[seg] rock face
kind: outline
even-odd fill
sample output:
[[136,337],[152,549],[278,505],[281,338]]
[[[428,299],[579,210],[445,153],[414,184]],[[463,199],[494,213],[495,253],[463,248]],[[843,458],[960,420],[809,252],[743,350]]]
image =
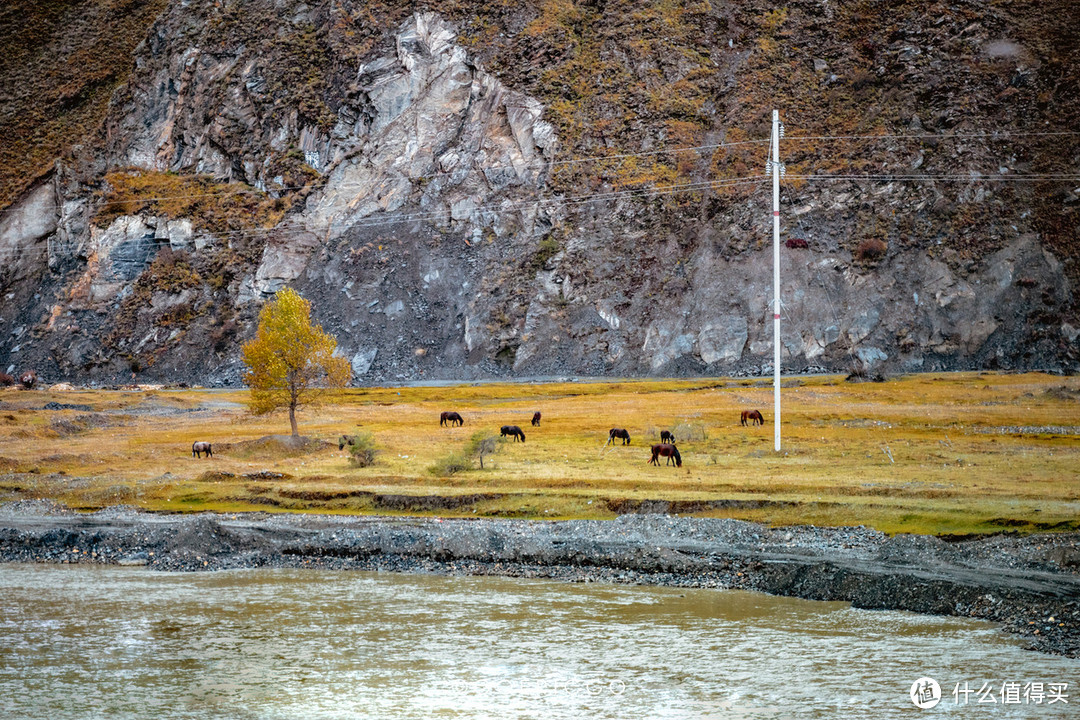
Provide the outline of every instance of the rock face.
[[[730,128],[723,107],[737,107],[740,75],[756,72],[754,51],[737,49],[757,33],[738,12],[716,9],[706,18],[726,40],[690,38],[717,66],[707,82],[717,99],[693,101],[694,124],[672,118],[635,136],[630,110],[619,114],[620,142],[637,139],[632,153],[617,153],[595,143],[612,118],[575,126],[559,77],[508,64],[508,46],[556,62],[560,27],[540,9],[522,7],[497,17],[505,32],[478,45],[475,23],[433,11],[385,16],[383,28],[361,21],[363,5],[260,0],[232,8],[209,2],[171,2],[137,50],[133,74],[115,96],[98,149],[89,160],[69,159],[5,209],[0,219],[0,367],[37,367],[48,378],[113,381],[130,376],[227,384],[239,381],[238,344],[251,334],[260,303],[288,284],[313,301],[319,321],[337,336],[357,382],[497,376],[757,373],[772,363],[771,223],[767,187],[728,190],[693,179],[697,163],[712,173],[724,163],[697,152],[692,163],[658,164],[654,142],[718,146]],[[783,369],[932,370],[977,367],[1078,369],[1074,259],[1062,255],[1060,229],[1051,243],[1036,215],[1006,205],[985,183],[973,182],[958,192],[884,177],[817,184],[785,181],[783,222],[799,240],[781,249]],[[694,68],[623,57],[614,49],[595,62],[620,64],[633,77],[664,77],[673,83],[638,109],[642,119],[698,88],[686,84]],[[1035,63],[1033,51],[1013,41],[989,42],[979,51],[992,63]],[[930,173],[933,148],[892,148],[886,156]],[[809,58],[805,69],[827,88],[844,58]],[[935,66],[912,48],[907,73],[913,77]],[[584,53],[587,22],[562,41]],[[579,106],[610,101],[618,87],[591,101],[578,86]],[[1032,167],[1013,158],[1001,175]],[[581,152],[616,157],[600,167]],[[134,179],[122,193],[114,174]],[[989,239],[974,247],[972,226]],[[177,185],[177,178],[197,178],[203,185]],[[1065,193],[1066,211],[1080,200]],[[914,114],[907,129],[924,130]]]

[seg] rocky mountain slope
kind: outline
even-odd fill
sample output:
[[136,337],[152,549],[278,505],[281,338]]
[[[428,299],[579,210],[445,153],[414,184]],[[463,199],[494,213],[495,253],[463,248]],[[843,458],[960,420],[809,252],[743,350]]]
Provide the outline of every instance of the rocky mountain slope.
[[301,290],[352,361],[357,381],[577,374],[616,375],[756,372],[771,361],[771,187],[764,173],[771,109],[778,108],[785,124],[782,223],[790,245],[782,253],[783,368],[888,371],[974,367],[1078,369],[1080,137],[1067,120],[1077,117],[1080,23],[1065,0],[957,2],[803,0],[779,7],[763,2],[431,2],[413,5],[354,0],[203,0],[12,3],[0,13],[0,115],[7,135],[0,184],[0,369],[35,367],[48,379],[238,382],[238,345],[251,334],[260,303],[287,283]]

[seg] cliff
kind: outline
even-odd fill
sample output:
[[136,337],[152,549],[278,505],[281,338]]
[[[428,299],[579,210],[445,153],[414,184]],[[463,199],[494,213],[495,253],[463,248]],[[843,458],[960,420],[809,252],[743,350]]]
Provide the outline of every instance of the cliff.
[[782,252],[784,370],[899,371],[981,367],[1075,371],[1080,364],[1077,221],[1080,138],[1066,121],[1079,110],[1077,22],[1065,2],[793,2],[780,9],[763,2],[423,3],[176,0],[172,2],[16,3],[4,12],[0,42],[15,49],[0,67],[0,116],[15,132],[0,173],[0,367],[37,368],[45,377],[110,382],[130,379],[236,383],[240,343],[251,334],[260,303],[287,283],[314,301],[318,318],[352,360],[357,382],[498,376],[756,373],[771,362],[771,186],[763,174],[772,107],[785,121],[782,222],[789,245]]

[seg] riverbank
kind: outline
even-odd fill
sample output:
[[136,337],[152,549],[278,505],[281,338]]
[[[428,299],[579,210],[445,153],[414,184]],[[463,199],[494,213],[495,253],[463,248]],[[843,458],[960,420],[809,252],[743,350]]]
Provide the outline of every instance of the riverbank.
[[863,527],[771,527],[737,520],[649,515],[622,516],[610,521],[577,520],[455,519],[258,513],[166,515],[119,507],[84,515],[52,502],[19,502],[0,506],[0,562],[140,564],[154,570],[189,571],[266,567],[346,569],[543,578],[575,582],[601,582],[743,589],[808,599],[848,601],[855,607],[970,617],[999,622],[1004,631],[1022,637],[1030,649],[1080,658],[1080,534],[998,535],[948,542],[931,536],[889,535]]

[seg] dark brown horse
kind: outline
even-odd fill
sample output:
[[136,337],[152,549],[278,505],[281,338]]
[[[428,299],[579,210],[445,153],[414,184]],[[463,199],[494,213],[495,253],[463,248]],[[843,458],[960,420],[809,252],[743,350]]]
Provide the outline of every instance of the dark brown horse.
[[202,453],[205,453],[207,457],[213,457],[211,443],[198,441],[193,443],[192,448],[192,457],[202,457]]
[[515,425],[505,425],[500,428],[500,432],[502,437],[510,436],[514,437],[515,442],[519,440],[525,443],[525,435],[521,429],[521,428]]
[[351,446],[355,446],[357,443],[357,435],[343,435],[339,437],[339,450],[343,450],[346,445]]
[[16,379],[10,375],[0,372],[0,387],[12,386],[16,384]]
[[764,420],[762,414],[757,410],[750,410],[748,411],[744,410],[741,414],[741,425],[746,426],[749,419],[752,425],[764,425]]
[[538,411],[533,414],[531,422],[532,426],[539,426],[541,419],[541,413]]
[[651,448],[652,455],[649,463],[659,466],[658,457],[663,456],[667,458],[666,464],[670,464],[673,462],[678,467],[682,466],[681,456],[677,448],[674,444],[661,443],[653,445]]
[[662,430],[660,436],[661,442],[675,444],[675,439],[673,433],[667,430]]
[[440,426],[445,426],[449,422],[451,426],[460,426],[464,424],[463,418],[458,412],[452,411],[445,411],[441,413],[440,420]]
[[630,444],[630,435],[626,429],[614,428],[609,431],[609,442],[612,442],[618,438],[623,440],[622,444],[626,445]]

